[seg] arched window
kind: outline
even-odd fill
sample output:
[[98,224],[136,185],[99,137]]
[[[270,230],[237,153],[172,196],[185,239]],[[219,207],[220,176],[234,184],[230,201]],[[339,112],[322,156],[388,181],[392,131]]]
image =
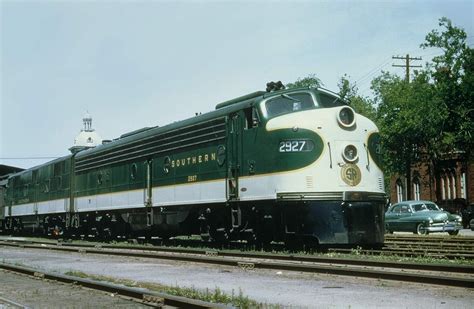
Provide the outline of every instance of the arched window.
[[450,175],[451,176],[452,192],[452,197],[454,200],[457,196],[457,188],[456,175],[455,171],[452,171]]
[[445,200],[446,198],[446,191],[445,182],[444,177],[445,179],[444,174],[442,177],[441,175],[440,182],[440,187],[442,198],[442,200]]
[[463,171],[461,174],[460,184],[461,198],[467,199],[466,190],[466,173]]
[[403,201],[404,191],[403,187],[402,182],[399,178],[396,182],[397,201],[398,202],[399,202]]
[[414,200],[420,200],[420,183],[419,178],[415,177],[413,181],[413,196]]
[[449,173],[445,175],[446,179],[446,186],[447,196],[446,196],[448,200],[451,199],[452,195],[452,193],[451,188],[452,190],[451,182],[451,178],[449,174]]

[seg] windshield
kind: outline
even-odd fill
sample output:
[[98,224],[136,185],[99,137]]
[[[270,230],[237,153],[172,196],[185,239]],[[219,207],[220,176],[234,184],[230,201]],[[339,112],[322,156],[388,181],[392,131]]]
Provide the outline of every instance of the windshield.
[[314,102],[312,96],[308,93],[294,93],[292,94],[283,94],[277,97],[273,98],[269,100],[265,103],[265,107],[267,112],[267,116],[270,118],[280,115],[299,111],[311,109],[315,108]]
[[426,204],[425,204],[429,211],[430,210],[438,211],[440,210],[436,204],[428,203]]
[[422,211],[426,211],[431,210],[438,211],[439,209],[437,206],[437,205],[430,203],[423,203],[421,204],[416,204],[412,206],[412,207],[415,212]]
[[413,205],[413,208],[415,212],[422,211],[426,211],[428,210],[425,204],[417,204]]
[[344,101],[339,98],[335,96],[320,92],[318,96],[318,100],[321,106],[326,107],[330,107],[341,106],[346,105]]

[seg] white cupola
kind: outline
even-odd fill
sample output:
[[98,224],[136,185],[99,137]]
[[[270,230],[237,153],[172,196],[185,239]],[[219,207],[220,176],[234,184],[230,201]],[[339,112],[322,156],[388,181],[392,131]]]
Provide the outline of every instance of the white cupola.
[[73,153],[75,153],[82,150],[98,146],[102,143],[102,139],[95,131],[92,127],[92,117],[87,111],[83,118],[83,123],[84,127],[77,136],[74,141],[74,145],[68,149]]

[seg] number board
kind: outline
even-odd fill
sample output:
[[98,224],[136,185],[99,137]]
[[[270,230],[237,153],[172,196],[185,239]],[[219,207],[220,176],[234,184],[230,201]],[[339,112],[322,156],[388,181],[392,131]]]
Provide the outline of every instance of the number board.
[[279,152],[309,152],[313,150],[314,149],[314,145],[313,141],[309,140],[284,140],[279,143]]

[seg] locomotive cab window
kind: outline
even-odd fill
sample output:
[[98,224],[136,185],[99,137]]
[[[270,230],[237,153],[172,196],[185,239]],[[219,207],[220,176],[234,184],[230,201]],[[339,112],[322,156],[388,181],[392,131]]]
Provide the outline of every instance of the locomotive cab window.
[[338,97],[323,93],[319,93],[318,96],[318,101],[322,107],[326,107],[330,108],[331,107],[342,106],[347,105],[344,101],[339,98]]
[[265,102],[266,115],[270,118],[289,113],[291,113],[305,110],[314,109],[315,107],[314,101],[312,97],[309,93],[293,93],[289,94],[283,94],[277,97],[271,99]]

